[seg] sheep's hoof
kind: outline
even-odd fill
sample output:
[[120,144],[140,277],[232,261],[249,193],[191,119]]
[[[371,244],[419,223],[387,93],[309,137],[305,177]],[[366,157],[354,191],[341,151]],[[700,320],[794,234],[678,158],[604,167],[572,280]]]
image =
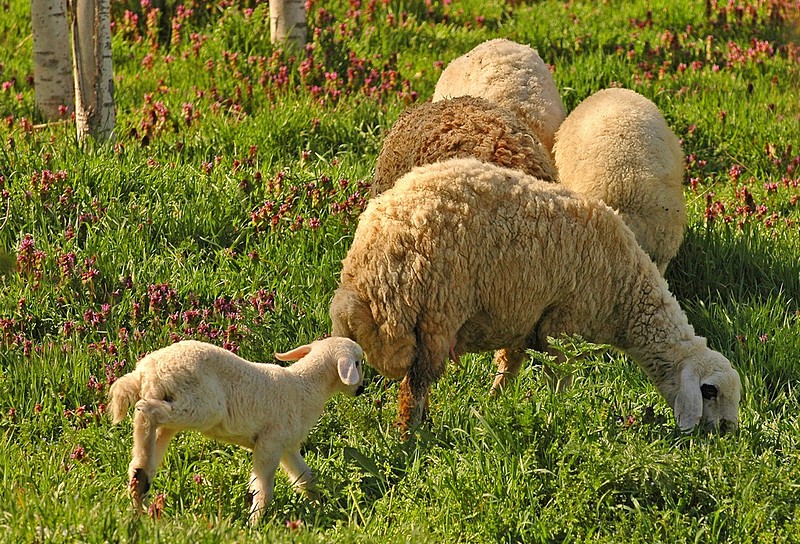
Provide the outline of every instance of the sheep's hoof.
[[129,483],[129,491],[133,499],[138,512],[143,510],[142,506],[145,498],[150,488],[150,481],[144,470],[145,469],[137,468]]
[[312,502],[316,503],[320,502],[321,496],[319,491],[316,486],[309,486],[300,490],[302,494],[306,497],[306,499]]
[[261,516],[264,506],[259,506],[254,502],[250,508],[250,512],[247,523],[248,527],[255,527],[260,522]]

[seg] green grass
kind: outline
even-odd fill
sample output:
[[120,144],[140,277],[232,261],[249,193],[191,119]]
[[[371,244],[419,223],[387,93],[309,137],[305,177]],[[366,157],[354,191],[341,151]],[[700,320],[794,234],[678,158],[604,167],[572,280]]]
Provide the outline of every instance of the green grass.
[[[164,2],[151,27],[140,2],[115,1],[113,49],[118,117],[116,143],[77,145],[72,122],[35,128],[29,3],[11,0],[0,22],[0,397],[0,538],[5,542],[800,542],[800,303],[800,38],[797,1],[744,2],[740,13],[700,2],[515,2],[485,1],[361,3],[356,17],[349,2],[314,3],[308,20],[320,27],[308,57],[276,49],[268,41],[267,5],[253,1],[213,4]],[[131,442],[131,420],[113,428],[103,412],[108,378],[130,370],[141,355],[185,336],[212,341],[259,361],[329,332],[328,305],[357,221],[383,134],[407,105],[430,97],[443,65],[488,38],[505,37],[532,44],[551,65],[567,110],[604,86],[625,85],[654,100],[681,139],[689,159],[685,191],[690,223],[682,249],[666,272],[670,286],[698,333],[732,360],[744,379],[740,431],[728,437],[681,435],[665,402],[633,362],[614,352],[596,352],[578,341],[574,387],[560,395],[551,392],[537,354],[499,399],[486,395],[493,376],[490,354],[465,356],[432,390],[431,421],[405,443],[394,428],[397,386],[372,372],[365,396],[333,399],[303,450],[319,477],[323,500],[314,504],[294,493],[282,475],[264,524],[249,530],[244,497],[250,470],[249,452],[187,433],[175,441],[154,483],[153,495],[164,494],[160,519],[135,518],[124,487]]]

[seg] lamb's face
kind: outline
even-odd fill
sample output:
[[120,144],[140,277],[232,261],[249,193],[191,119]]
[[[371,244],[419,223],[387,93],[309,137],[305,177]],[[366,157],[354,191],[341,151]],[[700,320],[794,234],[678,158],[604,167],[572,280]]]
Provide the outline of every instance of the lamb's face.
[[337,372],[343,385],[343,392],[350,396],[356,396],[362,393],[364,389],[363,380],[364,376],[363,365],[364,353],[360,346],[351,340],[342,337],[336,347]]
[[689,431],[701,424],[703,429],[723,433],[734,430],[738,424],[738,408],[741,391],[741,381],[738,373],[724,356],[706,347],[702,352],[685,360],[681,372],[681,382],[680,391],[676,397],[674,409],[680,428],[685,431]]

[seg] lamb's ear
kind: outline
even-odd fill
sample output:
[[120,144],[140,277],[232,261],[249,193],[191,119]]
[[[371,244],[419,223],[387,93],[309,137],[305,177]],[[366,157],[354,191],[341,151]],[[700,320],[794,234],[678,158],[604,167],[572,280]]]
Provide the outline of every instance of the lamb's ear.
[[346,357],[340,357],[337,365],[339,377],[345,385],[355,385],[359,382],[360,378],[355,359]]
[[296,348],[288,352],[282,353],[275,353],[275,358],[282,361],[294,361],[298,360],[308,354],[312,349],[310,344],[307,344]]
[[700,386],[700,379],[698,374],[692,365],[688,365],[681,372],[681,381],[680,390],[675,401],[674,412],[679,428],[684,432],[688,432],[695,428],[699,423],[701,419],[703,410],[703,401]]

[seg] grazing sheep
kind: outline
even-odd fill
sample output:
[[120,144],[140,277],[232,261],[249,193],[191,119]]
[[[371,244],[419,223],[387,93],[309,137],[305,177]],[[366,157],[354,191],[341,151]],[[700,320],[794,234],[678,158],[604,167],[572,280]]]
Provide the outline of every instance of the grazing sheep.
[[114,382],[109,391],[109,407],[114,423],[121,422],[130,406],[135,404],[132,460],[129,466],[129,488],[139,512],[155,474],[164,457],[169,441],[181,430],[196,430],[209,437],[248,448],[253,451],[253,477],[249,488],[253,497],[249,521],[254,525],[273,495],[275,473],[279,463],[295,486],[309,494],[313,494],[312,473],[300,454],[300,446],[320,416],[327,400],[337,391],[353,395],[361,392],[363,351],[355,342],[344,338],[327,338],[275,356],[282,361],[299,361],[289,367],[251,363],[220,347],[192,340],[182,341],[154,352],[141,359],[134,370]]
[[686,212],[682,185],[684,156],[678,139],[670,129],[656,105],[636,92],[620,88],[611,88],[593,94],[578,105],[559,127],[553,151],[561,182],[564,186],[591,197],[600,199],[617,211],[634,233],[638,242],[654,261],[663,275],[669,262],[677,253],[683,238],[686,221]]
[[444,99],[467,95],[484,98],[507,109],[519,117],[539,139],[548,151],[552,151],[555,132],[565,117],[565,110],[552,75],[547,64],[542,60],[537,51],[528,46],[505,39],[493,39],[480,44],[470,51],[449,63],[438,80],[433,97],[434,102]]
[[[413,169],[386,192],[370,202],[360,218],[351,248],[343,262],[341,278],[330,307],[334,334],[352,338],[363,347],[369,363],[389,379],[401,379],[398,424],[404,432],[425,416],[430,386],[444,373],[446,357],[457,358],[461,353],[507,348],[516,354],[527,348],[547,349],[547,337],[576,333],[590,341],[615,345],[637,361],[673,409],[680,429],[690,430],[701,422],[723,431],[737,424],[740,378],[725,357],[707,347],[705,339],[698,337],[656,268],[618,215],[603,203],[511,170],[470,159],[454,159]],[[501,371],[503,380],[518,373],[522,358],[512,358]]]
[[505,109],[482,98],[464,96],[448,100],[423,104],[405,111],[387,134],[376,163],[375,174],[371,189],[372,196],[376,196],[392,186],[396,180],[416,166],[458,157],[474,157],[487,162],[519,170],[545,181],[557,181],[557,172],[548,151],[544,149],[539,141],[515,115]]

